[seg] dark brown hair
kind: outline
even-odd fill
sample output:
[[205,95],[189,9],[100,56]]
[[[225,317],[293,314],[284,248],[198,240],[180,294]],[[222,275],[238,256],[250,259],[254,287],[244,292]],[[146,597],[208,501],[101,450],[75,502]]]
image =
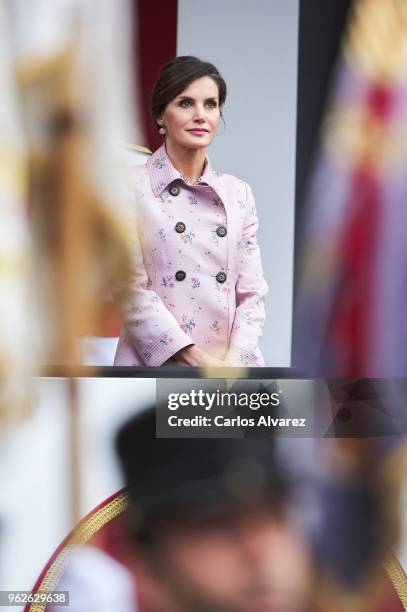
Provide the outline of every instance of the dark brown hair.
[[178,96],[189,84],[198,79],[207,76],[214,80],[218,88],[220,110],[225,102],[227,89],[226,84],[224,80],[215,66],[209,62],[205,62],[194,56],[179,56],[164,65],[153,87],[150,100],[150,107],[153,124],[158,128],[157,119],[163,112],[168,103]]

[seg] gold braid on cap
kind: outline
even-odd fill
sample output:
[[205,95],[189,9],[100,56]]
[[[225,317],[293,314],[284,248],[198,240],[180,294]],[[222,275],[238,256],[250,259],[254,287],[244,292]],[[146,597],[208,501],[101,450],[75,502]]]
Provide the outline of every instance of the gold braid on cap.
[[393,555],[385,564],[385,569],[396,592],[402,604],[404,611],[407,612],[407,577],[405,573],[403,568],[397,558]]
[[[101,529],[108,523],[124,511],[128,505],[127,494],[122,492],[115,497],[100,508],[74,530],[71,537],[59,551],[47,570],[36,591],[47,592],[53,592],[64,572],[69,557],[74,547],[85,544]],[[43,603],[32,603],[28,609],[28,612],[45,612],[46,608],[49,604],[45,602]]]

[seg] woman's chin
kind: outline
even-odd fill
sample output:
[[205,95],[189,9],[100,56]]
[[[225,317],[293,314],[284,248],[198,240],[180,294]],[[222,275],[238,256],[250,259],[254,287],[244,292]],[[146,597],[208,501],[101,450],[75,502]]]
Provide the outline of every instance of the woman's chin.
[[181,141],[178,141],[177,145],[184,148],[193,150],[200,149],[204,149],[210,145],[213,139],[207,137],[201,137],[191,136],[186,138]]

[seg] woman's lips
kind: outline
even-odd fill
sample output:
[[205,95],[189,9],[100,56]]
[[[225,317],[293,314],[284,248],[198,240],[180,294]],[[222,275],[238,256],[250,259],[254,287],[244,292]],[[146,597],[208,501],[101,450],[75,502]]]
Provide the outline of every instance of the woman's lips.
[[191,132],[189,133],[198,134],[203,134],[208,133],[208,130],[204,129],[192,129],[187,131]]

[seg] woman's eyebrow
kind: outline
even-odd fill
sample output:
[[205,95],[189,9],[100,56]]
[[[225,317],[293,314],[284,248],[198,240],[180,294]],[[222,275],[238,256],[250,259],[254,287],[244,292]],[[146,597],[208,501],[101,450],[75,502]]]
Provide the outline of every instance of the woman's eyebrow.
[[[181,95],[176,98],[182,100],[195,101],[195,99],[194,98],[190,96]],[[206,97],[205,101],[217,101],[218,99],[218,97],[216,96],[212,96],[207,98]]]

